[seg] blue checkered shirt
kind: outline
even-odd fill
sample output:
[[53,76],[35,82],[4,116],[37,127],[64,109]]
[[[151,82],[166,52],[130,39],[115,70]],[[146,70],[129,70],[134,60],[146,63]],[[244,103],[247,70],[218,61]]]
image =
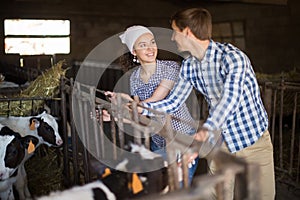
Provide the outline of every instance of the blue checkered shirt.
[[[260,95],[260,89],[254,72],[249,59],[244,53],[232,45],[218,43],[211,40],[203,59],[200,61],[196,58],[191,56],[183,61],[180,73],[180,77],[172,92],[168,98],[164,100],[152,103],[143,103],[144,106],[169,113],[173,113],[186,100],[193,88],[193,87],[203,94],[209,106],[209,115],[203,126],[211,130],[222,130],[222,135],[229,149],[232,153],[238,151],[255,143],[268,128],[268,117]],[[142,114],[149,114],[148,110],[144,109]]]

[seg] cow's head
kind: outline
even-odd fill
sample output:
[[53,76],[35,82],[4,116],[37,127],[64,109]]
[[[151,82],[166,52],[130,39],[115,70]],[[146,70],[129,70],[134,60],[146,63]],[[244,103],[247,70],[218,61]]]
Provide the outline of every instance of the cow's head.
[[162,156],[153,152],[148,149],[143,145],[133,144],[135,143],[129,143],[129,144],[125,146],[125,151],[126,150],[131,153],[125,154],[126,156],[122,158],[116,167],[117,170],[132,172],[134,171],[141,172],[145,172],[154,171],[166,167],[166,164]]
[[31,130],[37,129],[37,133],[39,137],[41,143],[45,144],[49,146],[53,146],[57,147],[62,145],[63,141],[58,131],[58,125],[56,120],[53,116],[49,114],[44,111],[43,113],[31,118],[30,117],[29,125]]
[[[117,200],[118,198],[122,199],[122,196],[131,197],[135,197],[146,194],[162,192],[166,188],[168,183],[167,168],[165,167],[165,163],[161,155],[152,152],[144,146],[131,143],[128,145],[126,145],[125,149],[127,153],[125,153],[116,160],[113,161],[101,160],[105,163],[109,165],[109,166],[96,161],[97,160],[91,162],[91,167],[98,173],[102,180],[105,184],[113,193],[117,194]],[[157,167],[152,168],[155,164]]]
[[3,181],[11,177],[16,175],[18,167],[21,163],[22,162],[26,152],[30,153],[35,150],[35,147],[38,143],[38,138],[35,137],[30,135],[29,136],[21,137],[20,134],[13,131],[9,128],[5,126],[0,125],[0,181]]

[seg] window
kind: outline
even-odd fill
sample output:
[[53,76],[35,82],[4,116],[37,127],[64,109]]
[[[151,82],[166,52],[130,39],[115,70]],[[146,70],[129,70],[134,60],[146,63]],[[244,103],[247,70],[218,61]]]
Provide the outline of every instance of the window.
[[30,19],[4,19],[4,33],[5,37],[4,40],[5,47],[4,48],[6,54],[35,55],[45,55],[62,54],[66,54],[70,53],[70,20],[52,20]]

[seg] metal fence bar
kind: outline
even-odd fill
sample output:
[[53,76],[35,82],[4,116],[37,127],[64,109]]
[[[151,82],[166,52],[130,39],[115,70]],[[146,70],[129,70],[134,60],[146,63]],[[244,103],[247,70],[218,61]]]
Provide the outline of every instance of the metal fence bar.
[[120,148],[123,149],[124,147],[125,140],[124,135],[124,131],[123,133],[124,127],[123,119],[124,117],[122,112],[123,108],[122,110],[123,104],[121,94],[117,94],[117,117],[118,133]]
[[[117,136],[116,124],[115,120],[112,118],[110,125],[111,125],[111,129],[112,141],[114,145],[113,146],[113,157],[116,161],[117,157],[117,147],[116,136],[117,138],[116,134]],[[114,116],[113,114],[112,116]]]
[[277,95],[277,91],[275,88],[274,92],[273,103],[273,111],[274,112],[270,113],[267,114],[272,115],[272,129],[271,133],[272,139],[271,137],[272,141],[273,146],[274,145],[275,133],[275,128],[276,112],[276,103]]
[[[283,133],[283,114],[285,110],[284,108],[286,102],[285,95],[291,91],[292,94],[300,91],[300,87],[283,82],[279,84],[268,84],[265,88],[264,98],[268,98],[269,102],[267,108],[270,121],[272,120],[272,141],[275,149],[279,148],[279,168],[283,169],[287,162],[283,163],[284,156],[283,156],[286,146],[283,146]],[[254,181],[257,177],[254,168],[252,168],[246,164],[242,164],[240,162],[236,163],[240,168],[240,172],[234,171],[231,175],[236,177],[237,181],[241,184],[241,188],[238,188],[239,193],[235,194],[237,199],[255,199],[259,196],[248,192],[251,191],[255,191],[259,194],[259,191],[256,191],[258,187]],[[119,137],[120,145],[124,144],[122,137],[124,136],[123,129],[123,118],[127,119],[129,115],[123,113],[124,109],[124,102],[119,95],[117,98],[117,104],[114,108],[110,110],[112,116],[117,116],[117,122],[112,118],[110,123],[111,127],[111,133],[112,141],[114,144],[114,159],[117,159],[118,155],[116,148],[117,146],[117,137]],[[133,102],[131,103],[132,113],[132,122],[131,126],[135,132],[134,136],[139,139],[135,142],[141,145],[142,141],[140,139],[143,133],[145,145],[150,141],[145,140],[149,138],[152,131],[147,125],[149,119],[139,115],[137,111],[137,104]],[[290,158],[288,163],[288,172],[290,175],[294,175],[293,167],[295,163],[294,149],[296,145],[295,141],[297,130],[297,123],[296,123],[298,107],[298,99],[296,94],[293,100],[294,100],[293,121],[291,139],[289,147]],[[175,192],[179,187],[175,184],[178,184],[178,177],[176,177],[177,171],[177,165],[170,165],[168,169],[169,173],[172,174],[169,181],[170,190]],[[213,180],[218,180],[216,184],[219,185],[220,191],[220,196],[227,197],[223,190],[226,185],[225,174],[220,175]],[[168,139],[169,138],[174,138],[174,133],[170,124],[168,125],[169,116],[167,114],[167,122],[161,134]],[[172,145],[168,145],[167,150],[168,155],[172,156],[176,155],[175,149],[181,146],[176,142]],[[96,102],[95,106],[93,102],[82,111],[87,112],[89,107],[97,107],[101,109],[105,107],[103,102]],[[296,176],[296,180],[299,181],[299,166],[300,148],[299,148],[297,168]],[[105,156],[105,150],[101,144],[99,148],[99,153]],[[149,109],[152,113],[161,115],[163,113]],[[277,92],[280,88],[280,97],[278,101],[277,97]],[[103,128],[103,122],[99,121],[100,129]],[[100,138],[102,134],[100,130],[100,136],[97,140],[104,141]],[[236,165],[228,163],[231,168]],[[249,173],[254,179],[249,178]],[[277,118],[280,121],[276,124]],[[215,158],[224,160],[219,157]],[[89,96],[93,96],[90,92]],[[95,134],[98,134],[95,129]],[[234,160],[229,160],[234,163]]]
[[[280,92],[280,106],[279,123],[279,164],[280,168],[283,168],[283,143],[282,145],[283,137],[283,132],[282,134],[283,124],[282,126],[283,122],[282,123],[283,115],[283,106],[284,102],[283,104],[284,92],[284,88],[282,87]],[[282,81],[282,86],[283,86],[284,83]]]
[[[60,91],[61,91],[60,95],[61,99],[61,111],[62,119],[61,117],[62,122],[62,126],[63,134],[62,136],[64,141],[63,146],[63,164],[64,168],[63,169],[63,173],[65,177],[71,177],[70,174],[70,160],[68,155],[69,149],[68,133],[67,128],[67,111],[66,94],[67,90],[66,83],[65,84],[66,80],[63,78],[61,78],[60,87]],[[64,178],[64,185],[69,186],[70,186],[70,179]]]
[[[132,100],[131,106],[132,105],[133,120],[137,125],[139,122],[139,117],[137,105],[137,102],[133,101]],[[134,136],[134,142],[140,145],[142,144],[141,135],[140,129],[139,131],[135,126],[133,132]]]
[[90,109],[88,100],[87,98],[84,102],[83,100],[83,104],[82,111],[84,112],[80,112],[81,117],[83,117],[84,118],[80,118],[83,119],[81,123],[82,127],[82,137],[86,138],[85,139],[81,139],[85,141],[84,145],[87,146],[83,148],[83,157],[84,161],[83,165],[84,169],[84,179],[86,183],[90,182],[91,178],[91,176],[89,168],[89,151],[92,147],[91,140],[90,141],[91,132],[89,128],[90,127],[89,124],[90,119],[88,117],[84,117],[86,115],[83,115],[89,113]]
[[300,175],[300,137],[299,135],[299,140],[298,145],[299,143],[298,147],[299,145],[298,152],[298,158],[297,167],[296,170],[297,168],[296,177],[296,182],[299,183]]
[[[73,185],[77,185],[80,184],[80,174],[79,155],[78,157],[79,152],[78,147],[79,147],[78,136],[75,125],[73,117],[74,117],[72,107],[70,107],[70,115],[71,133],[71,140],[72,144],[71,145],[72,153],[73,179]],[[73,97],[72,93],[74,89],[74,83],[72,79],[70,81],[70,88],[71,88],[69,92],[69,105],[71,105],[77,101],[77,99]]]
[[297,93],[295,93],[294,98],[294,107],[293,112],[292,125],[291,142],[290,155],[289,170],[289,174],[292,175],[293,166],[294,156],[294,152],[295,136],[295,131],[296,121],[297,105]]
[[[270,83],[266,84],[266,90],[271,88],[273,92],[272,103],[272,111],[270,114],[270,109],[267,109],[270,120],[271,119],[270,123],[271,133],[272,142],[274,147],[274,153],[275,151],[274,157],[276,173],[285,173],[289,175],[296,183],[299,183],[299,165],[295,164],[300,162],[300,155],[297,157],[295,153],[297,145],[299,146],[300,142],[297,142],[296,138],[299,137],[299,125],[298,121],[299,117],[299,101],[298,94],[300,91],[300,83],[294,83],[283,81]],[[267,98],[263,92],[263,99]],[[277,99],[277,93],[280,95]]]
[[99,131],[100,139],[99,137],[100,142],[99,146],[98,146],[100,150],[100,155],[99,155],[103,160],[105,151],[104,144],[105,146],[104,141],[104,132],[103,127],[104,129],[103,121],[103,117],[102,119],[103,114],[102,107],[99,105],[96,106],[96,107],[98,111],[99,115],[98,124],[99,122]]

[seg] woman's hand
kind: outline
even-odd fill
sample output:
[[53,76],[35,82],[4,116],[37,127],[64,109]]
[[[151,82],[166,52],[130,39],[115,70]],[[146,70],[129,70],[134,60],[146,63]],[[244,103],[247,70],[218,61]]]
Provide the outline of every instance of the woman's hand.
[[102,112],[102,117],[103,121],[111,121],[111,116],[108,111],[103,109]]
[[112,102],[115,102],[116,100],[115,101],[116,97],[116,93],[109,91],[105,91],[104,94],[106,97],[107,98]]
[[[107,97],[108,97],[110,101],[115,102],[116,102],[117,94],[117,93],[113,92],[109,91],[105,91],[104,93],[106,96]],[[122,98],[130,102],[134,101],[131,97],[131,96],[125,93],[118,93],[119,94],[120,94]]]
[[207,140],[209,136],[208,130],[205,128],[200,129],[194,136],[194,139],[198,141],[203,142]]

